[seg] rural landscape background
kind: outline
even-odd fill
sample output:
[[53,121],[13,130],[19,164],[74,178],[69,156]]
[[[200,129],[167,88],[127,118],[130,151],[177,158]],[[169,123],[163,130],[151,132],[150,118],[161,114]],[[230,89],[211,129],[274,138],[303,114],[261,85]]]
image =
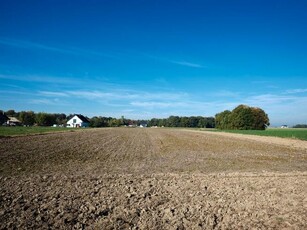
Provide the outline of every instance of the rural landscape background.
[[307,205],[307,42],[307,2],[302,0],[267,1],[219,0],[167,0],[131,0],[127,1],[95,0],[60,0],[27,0],[0,1],[0,229],[307,229],[306,215]]

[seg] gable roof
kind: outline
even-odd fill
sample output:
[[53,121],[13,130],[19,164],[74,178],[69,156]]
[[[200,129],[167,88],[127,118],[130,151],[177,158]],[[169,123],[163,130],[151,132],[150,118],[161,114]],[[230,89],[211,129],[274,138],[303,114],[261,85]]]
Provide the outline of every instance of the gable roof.
[[18,118],[12,117],[8,117],[10,122],[19,123],[20,123],[22,122],[17,119]]
[[80,114],[76,114],[73,116],[77,116],[82,122],[86,122],[88,123],[91,121],[87,120],[89,119],[84,116]]

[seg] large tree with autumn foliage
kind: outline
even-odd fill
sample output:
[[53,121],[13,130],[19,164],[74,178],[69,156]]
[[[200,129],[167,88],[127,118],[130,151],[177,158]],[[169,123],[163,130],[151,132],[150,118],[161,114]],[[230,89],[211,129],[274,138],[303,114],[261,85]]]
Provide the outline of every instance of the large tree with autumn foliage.
[[232,111],[226,110],[220,113],[216,114],[215,119],[216,124],[216,128],[223,129],[229,129],[250,130],[264,130],[270,124],[269,121],[268,115],[260,108],[254,107],[250,107],[246,105],[239,105],[233,110]]

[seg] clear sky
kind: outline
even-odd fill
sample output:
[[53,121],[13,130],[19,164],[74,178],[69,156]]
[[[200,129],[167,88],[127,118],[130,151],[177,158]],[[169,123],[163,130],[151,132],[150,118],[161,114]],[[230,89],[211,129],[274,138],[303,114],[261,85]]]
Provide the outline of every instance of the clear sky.
[[95,115],[141,119],[167,117],[171,115],[186,116],[198,115],[211,116],[226,109],[232,109],[240,104],[260,107],[267,112],[273,125],[307,123],[307,0],[287,0],[234,0],[130,0],[47,0],[41,1],[19,0],[0,0],[0,109],[31,110],[36,112],[65,113],[80,113],[91,117]]

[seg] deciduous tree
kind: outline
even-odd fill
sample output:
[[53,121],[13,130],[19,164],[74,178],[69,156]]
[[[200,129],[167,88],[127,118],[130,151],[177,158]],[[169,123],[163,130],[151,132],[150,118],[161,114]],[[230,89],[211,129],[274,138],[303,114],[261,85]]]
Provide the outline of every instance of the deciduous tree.
[[251,129],[258,130],[264,130],[270,124],[269,121],[268,115],[262,109],[254,107],[250,107],[246,105],[239,105],[233,110],[232,111],[226,110],[220,113],[216,114],[215,118],[216,122],[216,127],[220,129],[230,129],[251,130]]

